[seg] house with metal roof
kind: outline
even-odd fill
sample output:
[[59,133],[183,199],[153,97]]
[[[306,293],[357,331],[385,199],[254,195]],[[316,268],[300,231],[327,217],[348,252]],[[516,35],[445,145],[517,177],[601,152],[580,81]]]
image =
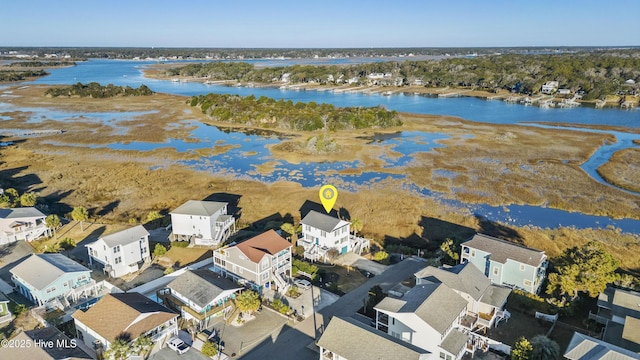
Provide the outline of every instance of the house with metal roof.
[[473,353],[474,348],[472,336],[461,328],[460,323],[466,313],[468,302],[457,293],[446,285],[441,283],[426,283],[415,286],[400,299],[386,297],[374,307],[376,311],[376,328],[388,334],[425,350],[446,360],[460,359],[467,351]]
[[78,263],[59,253],[33,254],[10,270],[12,276],[12,280],[20,293],[38,305],[46,305],[50,307],[66,308],[71,303],[77,302],[81,299],[93,297],[98,293],[96,282],[90,276],[91,271]]
[[388,359],[401,360],[427,360],[430,355],[428,351],[413,345],[353,319],[334,316],[329,323],[317,343],[320,350],[320,360],[334,360],[338,359],[353,360]]
[[46,216],[36,208],[32,207],[23,207],[19,208],[0,209],[0,245],[6,244],[21,240],[30,241],[34,240],[44,235],[50,235],[50,230],[46,225],[45,220]]
[[226,241],[229,236],[235,232],[235,218],[231,215],[227,215],[227,209],[228,203],[224,202],[202,201],[190,200],[170,212],[172,232],[170,235],[170,241],[187,241],[193,244],[198,245],[214,246]]
[[460,321],[460,325],[470,331],[482,330],[493,327],[499,321],[509,319],[510,313],[504,308],[511,290],[509,287],[495,285],[472,264],[466,263],[447,268],[438,268],[431,266],[426,267],[415,274],[417,285],[435,283],[441,283],[446,285],[467,301],[466,313]]
[[161,342],[178,334],[178,314],[171,311],[164,306],[139,293],[133,292],[129,293],[122,293],[108,294],[103,297],[94,305],[87,310],[78,310],[72,314],[78,339],[91,348],[99,352],[108,350],[112,343],[117,339],[123,339],[129,342],[133,342],[141,336],[148,336],[152,342]]
[[91,267],[97,267],[101,269],[112,277],[120,277],[138,271],[142,265],[151,261],[149,245],[148,239],[149,235],[148,231],[141,225],[137,226],[103,236],[96,241],[86,245],[89,257],[89,263]]
[[270,230],[252,238],[236,244],[213,250],[213,271],[240,283],[245,283],[261,293],[263,287],[270,288],[275,287],[277,291],[285,293],[289,286],[287,279],[292,275],[292,244],[273,230]]
[[473,238],[461,244],[461,263],[469,262],[475,266],[495,284],[503,285],[533,293],[538,293],[545,277],[548,263],[545,252],[520,245],[483,234],[475,234]]
[[193,323],[200,329],[206,328],[210,320],[215,317],[224,316],[233,311],[234,307],[232,300],[243,287],[224,277],[207,269],[187,270],[173,280],[164,288],[158,291],[158,297],[167,307],[180,313],[182,318]]
[[628,290],[616,288],[609,286],[601,294],[600,292],[597,303],[598,309],[597,314],[589,313],[589,318],[606,326],[603,332],[603,340],[609,343],[640,354],[640,293]]
[[296,243],[304,248],[304,257],[314,261],[322,261],[326,262],[332,249],[335,249],[337,255],[341,255],[351,251],[360,254],[364,249],[369,247],[369,241],[365,239],[350,234],[350,222],[340,219],[312,210],[301,220],[302,230],[302,236]]
[[574,334],[564,354],[564,358],[570,360],[635,360],[640,359],[640,354],[614,345],[599,339],[594,338],[574,331]]

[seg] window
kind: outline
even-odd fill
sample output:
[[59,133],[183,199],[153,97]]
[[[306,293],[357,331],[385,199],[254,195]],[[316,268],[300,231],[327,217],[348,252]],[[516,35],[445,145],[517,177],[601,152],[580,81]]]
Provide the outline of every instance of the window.
[[474,248],[473,250],[472,248],[471,253],[471,257],[474,258],[476,253]]
[[321,235],[322,237],[326,237],[326,232],[325,231],[321,231]]
[[54,287],[50,287],[52,288],[49,288],[45,291],[48,293],[50,293],[56,290],[56,288]]
[[530,287],[532,284],[531,280],[529,280],[525,279],[523,282],[525,286]]
[[346,226],[342,228],[342,232],[343,234],[347,232],[347,227]]
[[451,360],[452,358],[452,356],[450,355],[446,355],[446,360]]
[[305,225],[305,230],[306,232],[310,232],[311,231],[311,227],[309,225]]
[[441,359],[445,359],[445,355],[444,352],[440,352],[440,357]]
[[268,259],[266,259],[262,261],[261,266],[262,270],[266,269],[268,267],[269,263]]
[[520,264],[520,271],[524,271],[525,269],[525,265],[524,264]]
[[115,264],[118,264],[122,262],[121,257],[116,257],[115,260]]
[[499,273],[499,269],[498,267],[494,267],[493,270],[493,275],[497,276]]

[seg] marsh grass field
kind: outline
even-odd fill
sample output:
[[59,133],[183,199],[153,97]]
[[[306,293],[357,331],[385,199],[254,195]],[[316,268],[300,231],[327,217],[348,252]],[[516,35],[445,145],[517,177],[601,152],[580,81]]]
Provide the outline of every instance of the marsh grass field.
[[[491,227],[465,210],[445,205],[436,197],[420,195],[405,185],[412,184],[439,193],[438,197],[498,205],[511,204],[531,204],[617,218],[627,217],[640,219],[640,198],[599,183],[588,176],[579,166],[604,142],[616,140],[610,135],[570,130],[476,123],[453,117],[401,114],[404,125],[400,128],[328,132],[340,150],[336,153],[302,155],[289,145],[324,133],[283,132],[280,143],[270,147],[271,158],[297,164],[303,161],[338,161],[358,160],[361,165],[343,172],[381,171],[391,174],[408,174],[406,179],[385,179],[350,192],[342,189],[335,207],[362,221],[364,234],[380,241],[391,239],[417,239],[415,245],[426,248],[434,247],[447,237],[466,236],[474,231],[483,231],[547,251],[552,258],[568,247],[584,244],[593,239],[604,242],[628,270],[640,271],[640,239],[638,235],[622,234],[615,229],[544,229],[495,225]],[[62,134],[22,138],[5,137],[1,141],[13,141],[15,145],[0,147],[0,182],[4,188],[14,187],[22,191],[35,191],[47,200],[51,212],[63,214],[80,205],[88,208],[93,218],[106,223],[140,222],[153,209],[165,214],[189,199],[237,199],[240,227],[293,218],[299,220],[302,203],[317,201],[317,188],[306,188],[294,181],[259,182],[195,169],[178,161],[198,159],[202,156],[224,156],[234,144],[217,144],[195,151],[180,151],[170,146],[147,151],[114,150],[102,145],[133,142],[164,143],[170,138],[198,142],[190,137],[196,122],[226,127],[209,119],[187,104],[185,97],[161,94],[144,97],[120,97],[105,99],[77,98],[51,98],[43,96],[46,86],[16,86],[9,89],[14,96],[3,100],[18,108],[86,112],[136,112],[140,114],[114,122],[102,122],[80,117],[60,121],[44,115],[35,120],[28,112],[10,110],[4,113],[9,119],[1,121],[5,129],[38,130],[62,129]],[[367,146],[372,136],[412,130],[447,134],[447,139],[437,141],[440,146],[427,152],[416,153],[406,166],[388,168],[384,160],[399,156],[391,147]],[[637,177],[638,151],[617,153],[600,171],[609,182],[629,188]],[[273,171],[273,162],[264,161],[254,169],[257,173]]]

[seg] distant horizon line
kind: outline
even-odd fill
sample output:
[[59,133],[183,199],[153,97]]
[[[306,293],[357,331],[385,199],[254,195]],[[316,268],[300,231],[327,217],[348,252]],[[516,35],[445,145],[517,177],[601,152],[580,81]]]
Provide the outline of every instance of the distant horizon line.
[[243,50],[364,50],[387,49],[517,49],[540,48],[612,48],[617,49],[640,48],[640,45],[538,45],[490,46],[412,46],[408,47],[404,46],[400,47],[210,47],[188,46],[184,47],[174,46],[112,46],[86,45],[78,46],[56,45],[41,45],[37,46],[29,45],[0,45],[0,48],[26,48],[39,49],[43,48],[80,49],[84,48],[113,49],[205,49],[228,50],[234,49]]

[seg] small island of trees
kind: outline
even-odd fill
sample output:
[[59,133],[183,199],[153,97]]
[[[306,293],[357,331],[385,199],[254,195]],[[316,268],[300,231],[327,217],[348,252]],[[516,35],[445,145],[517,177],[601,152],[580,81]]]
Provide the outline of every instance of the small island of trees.
[[49,74],[45,71],[40,69],[40,70],[11,71],[0,71],[0,82],[14,82],[27,80],[27,78],[31,78],[44,76]]
[[311,131],[320,129],[335,130],[374,128],[385,128],[403,125],[397,112],[387,110],[380,106],[376,107],[348,107],[340,108],[330,104],[310,102],[309,103],[286,101],[282,99],[278,100],[262,96],[258,98],[252,95],[245,97],[236,95],[212,94],[194,96],[189,101],[190,105],[200,107],[202,111],[216,121],[260,127],[293,130]]
[[111,84],[103,86],[96,82],[92,82],[87,84],[78,83],[70,86],[52,88],[48,89],[45,93],[46,96],[56,97],[63,96],[69,97],[73,96],[97,98],[106,98],[120,96],[147,96],[155,93],[144,84],[137,88],[133,88],[129,86],[118,86]]

